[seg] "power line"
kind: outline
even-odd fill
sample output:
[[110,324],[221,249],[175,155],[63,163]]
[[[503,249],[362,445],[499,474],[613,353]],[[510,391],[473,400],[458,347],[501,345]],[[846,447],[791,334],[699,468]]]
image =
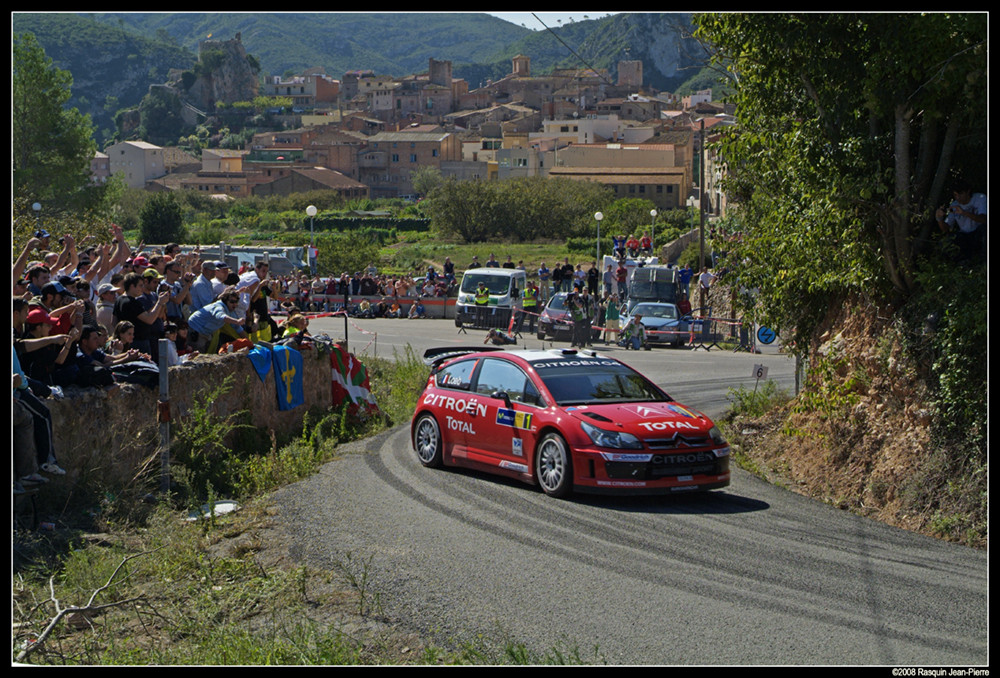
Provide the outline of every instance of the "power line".
[[595,74],[607,84],[613,86],[613,83],[605,77],[596,69],[592,66],[580,56],[557,34],[538,17],[538,15],[532,12],[532,16],[541,23],[544,28],[550,33],[576,58],[588,69]]

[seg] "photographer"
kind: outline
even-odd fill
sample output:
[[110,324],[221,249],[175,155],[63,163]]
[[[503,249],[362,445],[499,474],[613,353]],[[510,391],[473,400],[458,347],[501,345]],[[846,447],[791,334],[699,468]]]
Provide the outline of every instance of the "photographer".
[[958,180],[953,187],[953,200],[947,208],[942,207],[937,210],[935,216],[940,229],[944,234],[954,231],[951,236],[958,249],[958,261],[978,260],[985,255],[985,237],[987,217],[987,199],[985,194],[972,192],[971,184],[963,180]]
[[179,262],[172,260],[167,263],[164,269],[164,278],[160,285],[160,290],[166,289],[170,295],[166,307],[166,316],[168,321],[175,323],[184,319],[183,306],[191,304],[190,290],[194,280],[194,274],[190,272],[182,272]]

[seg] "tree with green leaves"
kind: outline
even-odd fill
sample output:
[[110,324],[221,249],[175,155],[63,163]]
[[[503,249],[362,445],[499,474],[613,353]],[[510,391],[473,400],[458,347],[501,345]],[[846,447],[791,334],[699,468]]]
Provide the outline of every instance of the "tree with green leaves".
[[434,188],[422,204],[438,232],[447,237],[456,237],[467,242],[482,242],[493,240],[522,242],[540,239],[566,239],[573,236],[589,234],[589,229],[594,227],[593,214],[613,200],[610,190],[598,183],[562,178],[529,177],[495,181],[460,181],[448,177]]
[[743,228],[728,246],[741,284],[760,290],[758,311],[770,324],[807,332],[833,300],[855,292],[903,302],[919,290],[919,257],[937,249],[932,212],[950,198],[949,183],[957,173],[985,187],[986,155],[987,16],[983,14],[707,14],[696,17],[697,35],[714,51],[713,61],[733,84],[738,123],[716,146],[730,173],[726,185]]
[[169,192],[151,193],[141,208],[139,218],[141,239],[148,243],[157,243],[182,242],[184,238],[183,213],[179,204],[174,194]]
[[13,193],[27,202],[42,202],[47,215],[90,208],[100,200],[103,192],[90,184],[90,164],[96,151],[90,118],[75,108],[64,108],[71,96],[72,77],[69,72],[56,68],[32,34],[27,33],[13,36],[12,55],[12,137]]

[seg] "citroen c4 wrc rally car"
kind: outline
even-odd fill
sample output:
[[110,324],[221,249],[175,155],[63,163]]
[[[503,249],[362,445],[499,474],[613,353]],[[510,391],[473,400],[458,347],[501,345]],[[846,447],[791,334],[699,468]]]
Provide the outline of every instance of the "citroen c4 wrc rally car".
[[574,491],[613,494],[649,494],[707,490],[724,487],[730,484],[729,447],[710,418],[677,402],[655,384],[620,361],[595,352],[570,349],[538,350],[449,349],[429,349],[423,356],[432,369],[411,421],[411,441],[420,463],[427,467],[460,466],[511,477],[539,486],[548,496],[565,497]]

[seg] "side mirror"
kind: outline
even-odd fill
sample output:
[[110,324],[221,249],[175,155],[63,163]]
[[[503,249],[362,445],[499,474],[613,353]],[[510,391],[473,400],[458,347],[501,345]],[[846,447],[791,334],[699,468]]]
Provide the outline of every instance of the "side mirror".
[[496,391],[491,394],[491,397],[495,399],[499,399],[503,400],[507,409],[512,409],[512,404],[508,394],[506,391]]

